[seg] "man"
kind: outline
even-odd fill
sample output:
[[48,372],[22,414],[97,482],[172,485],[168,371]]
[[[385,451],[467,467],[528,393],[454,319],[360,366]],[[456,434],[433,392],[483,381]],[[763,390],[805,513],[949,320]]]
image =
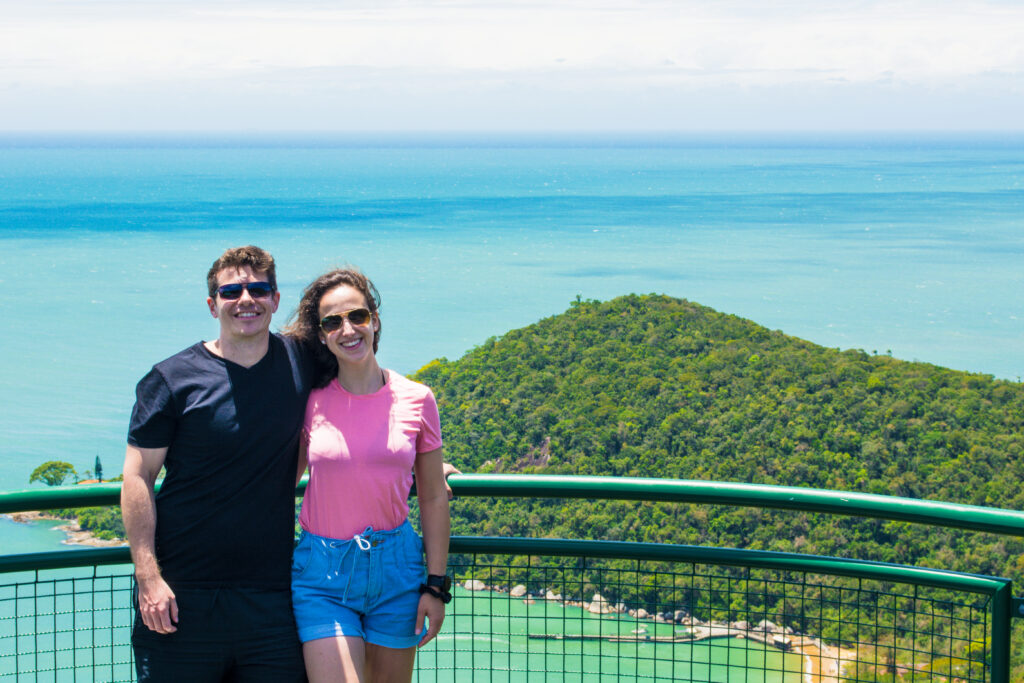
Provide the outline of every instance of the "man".
[[[227,250],[208,271],[209,310],[220,326],[218,339],[197,344],[158,364],[140,381],[130,424],[121,505],[136,572],[138,605],[132,639],[139,681],[304,681],[304,669],[290,605],[290,559],[294,534],[294,490],[299,430],[313,376],[312,358],[293,342],[268,331],[279,301],[273,257],[261,249],[250,246]],[[154,484],[162,466],[167,472],[159,495],[154,495]]]
[[[136,575],[137,609],[132,639],[139,681],[183,683],[197,681],[305,681],[305,672],[290,600],[290,565],[294,539],[294,494],[300,426],[315,373],[313,355],[290,338],[269,333],[270,322],[280,303],[273,258],[261,248],[248,246],[227,250],[209,269],[207,305],[221,327],[216,340],[199,343],[157,364],[139,383],[129,430],[122,491],[122,510]],[[161,467],[167,469],[159,495],[153,491]]]

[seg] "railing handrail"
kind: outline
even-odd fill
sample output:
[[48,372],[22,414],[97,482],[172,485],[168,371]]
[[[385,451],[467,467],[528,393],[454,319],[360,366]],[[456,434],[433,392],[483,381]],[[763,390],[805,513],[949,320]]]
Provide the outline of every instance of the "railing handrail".
[[[452,536],[449,551],[453,554],[507,554],[533,556],[559,556],[626,559],[722,565],[837,575],[863,579],[914,584],[991,596],[1011,583],[1004,578],[855,559],[770,551],[702,546],[614,541],[545,538]],[[51,551],[5,556],[0,556],[0,574],[11,572],[87,566],[127,564],[132,561],[127,547],[86,549],[75,551]]]
[[121,482],[103,483],[49,487],[0,492],[0,515],[16,512],[49,510],[67,508],[120,505]]
[[[1004,509],[867,493],[759,484],[654,478],[627,478],[598,476],[501,474],[460,474],[449,477],[451,488],[458,496],[478,496],[610,499],[712,504],[800,511],[893,520],[1024,537],[1024,512]],[[29,489],[0,493],[0,513],[120,504],[120,482],[97,484]],[[307,483],[305,477],[296,489],[297,495],[303,494]]]
[[451,486],[457,495],[477,496],[580,498],[699,503],[792,510],[902,521],[1024,537],[1024,512],[1005,509],[857,492],[745,483],[651,478],[558,475],[474,475],[451,475]]

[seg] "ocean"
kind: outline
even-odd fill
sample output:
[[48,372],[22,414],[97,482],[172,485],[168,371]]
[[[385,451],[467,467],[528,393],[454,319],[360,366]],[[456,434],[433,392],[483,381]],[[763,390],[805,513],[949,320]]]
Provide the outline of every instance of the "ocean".
[[[274,325],[285,322],[306,283],[328,267],[349,263],[363,268],[383,293],[381,362],[409,374],[436,357],[454,359],[493,336],[564,311],[576,297],[604,300],[628,293],[662,293],[692,300],[828,347],[853,348],[1020,381],[1024,368],[1024,136],[967,135],[697,136],[336,136],[69,136],[0,136],[0,318],[4,327],[0,367],[0,491],[27,488],[32,469],[48,460],[68,460],[83,474],[100,457],[106,477],[119,473],[135,382],[155,362],[218,331],[205,305],[205,273],[226,247],[255,242],[276,256],[283,301]],[[60,534],[43,528],[26,531],[0,518],[0,545],[6,553],[59,548]]]

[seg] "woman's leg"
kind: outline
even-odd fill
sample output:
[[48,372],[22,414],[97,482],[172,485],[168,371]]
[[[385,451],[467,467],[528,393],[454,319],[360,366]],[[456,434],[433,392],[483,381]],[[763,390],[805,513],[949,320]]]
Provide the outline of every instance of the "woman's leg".
[[309,641],[303,644],[303,654],[307,673],[310,683],[330,683],[341,681],[362,683],[364,679],[363,675],[366,659],[366,646],[361,638],[340,636]]
[[366,642],[365,646],[366,658],[366,683],[387,683],[403,681],[411,681],[415,661],[416,647],[397,649]]

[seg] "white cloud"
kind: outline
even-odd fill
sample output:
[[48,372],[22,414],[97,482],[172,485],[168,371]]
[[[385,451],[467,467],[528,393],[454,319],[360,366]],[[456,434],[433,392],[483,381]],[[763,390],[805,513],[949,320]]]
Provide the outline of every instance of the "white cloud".
[[972,80],[999,77],[1012,92],[1024,92],[1024,7],[1014,3],[980,2],[730,2],[695,1],[610,4],[566,0],[547,2],[257,2],[105,2],[100,0],[16,2],[0,2],[0,103],[16,110],[0,117],[0,126],[18,116],[30,117],[32,93],[85,99],[88,89],[155,89],[169,99],[177,93],[255,93],[285,85],[296,103],[322,104],[326,87],[349,95],[379,85],[405,92],[423,104],[431,97],[471,96],[477,90],[526,94],[568,90],[597,98],[625,96],[649,89],[690,92],[708,88],[769,89],[804,85],[822,88],[872,84],[882,87],[934,88],[949,91],[973,87]]

